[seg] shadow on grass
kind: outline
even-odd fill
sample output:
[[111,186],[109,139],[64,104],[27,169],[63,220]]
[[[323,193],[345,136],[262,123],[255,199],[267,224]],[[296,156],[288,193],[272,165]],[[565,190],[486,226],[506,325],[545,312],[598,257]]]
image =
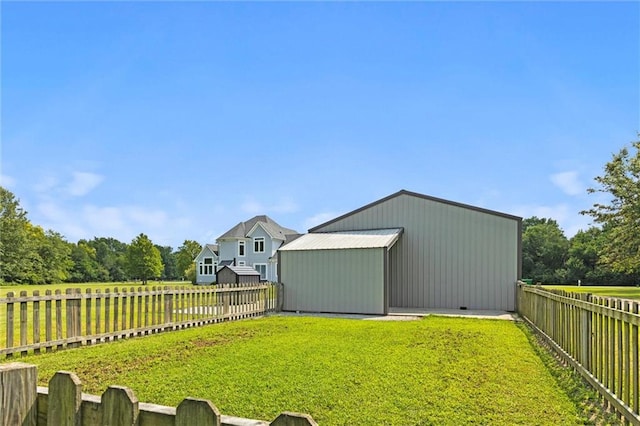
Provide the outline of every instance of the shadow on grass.
[[605,409],[603,402],[598,392],[594,389],[583,379],[581,375],[570,366],[564,364],[559,356],[540,338],[535,333],[531,328],[522,322],[518,322],[517,325],[527,337],[534,351],[539,357],[558,385],[570,398],[580,416],[581,424],[590,425],[622,425],[623,423],[619,420],[615,414]]

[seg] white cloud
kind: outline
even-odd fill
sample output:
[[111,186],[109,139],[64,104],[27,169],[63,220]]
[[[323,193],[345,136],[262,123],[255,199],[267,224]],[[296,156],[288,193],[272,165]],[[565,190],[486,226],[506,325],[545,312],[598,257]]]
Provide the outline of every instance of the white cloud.
[[293,199],[285,197],[272,204],[264,204],[249,196],[241,205],[241,210],[245,213],[255,215],[260,214],[281,213],[292,213],[298,211],[299,207]]
[[281,213],[292,213],[298,211],[299,207],[292,199],[288,198],[282,198],[276,205],[271,206],[270,211]]
[[56,176],[51,175],[47,175],[42,178],[39,182],[35,184],[34,189],[37,193],[45,193],[47,194],[54,190],[58,185],[59,182]]
[[558,187],[564,192],[569,195],[575,195],[584,194],[586,189],[584,184],[580,180],[578,176],[578,172],[574,171],[567,171],[554,174],[550,176],[550,180]]
[[127,216],[134,222],[154,228],[160,228],[168,225],[168,218],[166,212],[159,210],[152,210],[147,208],[133,207],[126,211]]
[[91,205],[84,206],[78,219],[88,227],[96,232],[96,236],[108,235],[112,232],[128,232],[129,228],[126,224],[126,219],[123,213],[123,209],[115,207],[99,207]]
[[67,185],[65,189],[68,194],[72,196],[81,196],[85,195],[91,191],[96,187],[104,180],[103,176],[92,173],[86,172],[73,172],[73,180]]
[[266,209],[263,204],[260,203],[254,200],[246,200],[241,206],[241,210],[245,213],[254,215],[263,213],[267,210]]
[[541,205],[533,205],[519,206],[511,210],[516,215],[525,218],[529,218],[533,216],[540,218],[550,218],[557,222],[567,238],[571,238],[580,230],[587,230],[591,224],[592,220],[589,216],[580,215],[576,206],[571,206],[565,203],[560,204],[551,206]]
[[574,213],[566,203],[562,203],[554,206],[536,205],[531,205],[519,206],[512,210],[515,215],[525,218],[535,216],[539,218],[550,218],[555,220],[560,223],[567,219]]
[[305,231],[316,226],[326,222],[339,216],[332,212],[322,212],[314,215],[305,219],[303,223],[303,228],[304,226]]
[[14,186],[16,182],[15,179],[10,176],[2,174],[0,174],[0,186],[2,186],[6,188],[9,188]]

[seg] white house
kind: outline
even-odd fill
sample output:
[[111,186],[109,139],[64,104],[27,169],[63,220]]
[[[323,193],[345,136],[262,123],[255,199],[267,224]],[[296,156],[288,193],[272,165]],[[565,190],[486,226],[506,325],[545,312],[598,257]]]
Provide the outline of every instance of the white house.
[[285,244],[301,236],[296,231],[281,226],[272,219],[265,215],[259,215],[238,224],[217,238],[218,249],[218,268],[228,265],[252,267],[259,272],[261,281],[278,281],[277,268],[277,250]]
[[210,284],[216,281],[216,272],[219,264],[218,257],[218,245],[214,244],[206,244],[194,260],[196,273],[196,284]]

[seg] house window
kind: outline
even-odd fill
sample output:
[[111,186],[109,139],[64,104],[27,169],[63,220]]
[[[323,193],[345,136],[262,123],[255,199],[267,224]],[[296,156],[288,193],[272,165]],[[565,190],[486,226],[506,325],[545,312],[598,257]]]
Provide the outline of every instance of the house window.
[[243,241],[238,241],[238,256],[244,257],[245,255],[245,242]]
[[265,264],[254,264],[254,267],[256,271],[260,273],[260,279],[262,280],[266,280],[267,278],[267,265]]
[[238,266],[245,266],[245,261],[238,261]]
[[213,258],[208,257],[210,258],[204,258],[203,266],[202,264],[201,267],[201,274],[204,275],[213,275],[214,269],[214,267]]
[[265,238],[263,237],[257,237],[253,239],[254,245],[254,252],[257,253],[264,253],[265,249]]

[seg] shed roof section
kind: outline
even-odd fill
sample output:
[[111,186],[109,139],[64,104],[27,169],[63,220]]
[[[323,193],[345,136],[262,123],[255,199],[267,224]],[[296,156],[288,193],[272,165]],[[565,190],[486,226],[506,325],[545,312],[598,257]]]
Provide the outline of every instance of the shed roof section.
[[248,266],[239,266],[227,265],[223,268],[227,268],[234,272],[236,275],[240,275],[244,276],[249,275],[260,275],[260,273],[253,268]]
[[281,251],[325,250],[350,249],[383,248],[389,248],[397,241],[403,232],[403,228],[394,228],[390,229],[381,229],[324,233],[314,233],[306,234],[279,249]]
[[435,197],[409,191],[405,190],[401,190],[395,193],[350,212],[324,223],[309,229],[309,232],[313,233],[333,223],[337,222],[392,199],[401,196],[408,196],[444,204],[458,207],[491,215],[505,218],[521,222],[522,218],[520,217],[487,209],[456,202]]

